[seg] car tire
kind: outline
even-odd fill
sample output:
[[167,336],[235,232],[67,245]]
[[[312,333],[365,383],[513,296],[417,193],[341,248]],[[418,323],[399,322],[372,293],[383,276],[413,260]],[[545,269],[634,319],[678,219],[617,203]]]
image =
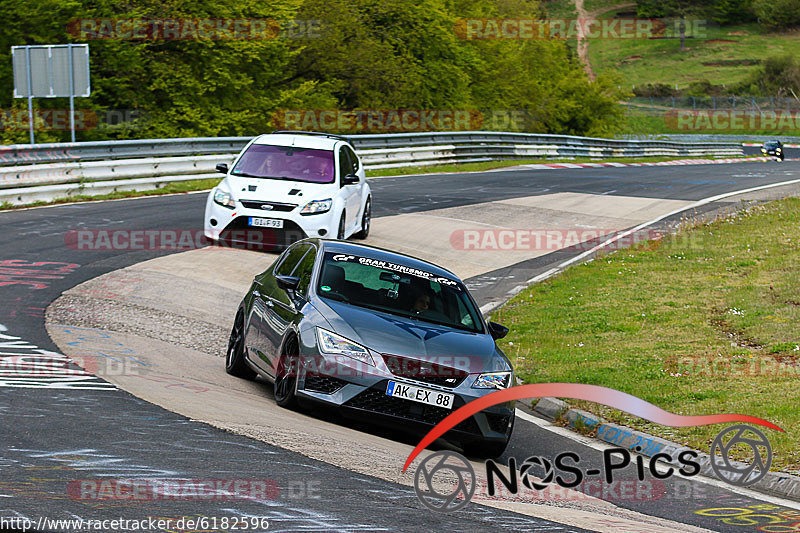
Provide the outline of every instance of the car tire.
[[371,197],[368,197],[365,204],[363,214],[362,216],[361,229],[355,236],[358,239],[365,239],[368,237],[371,223]]
[[337,239],[340,240],[345,240],[345,230],[346,214],[347,213],[343,212],[340,219],[337,231]]
[[244,359],[244,350],[246,333],[245,328],[244,314],[240,310],[237,314],[234,325],[232,329],[226,354],[226,372],[231,375],[244,379],[253,380],[256,376],[256,372],[249,367]]
[[297,386],[297,376],[299,368],[299,349],[296,337],[290,337],[285,344],[284,349],[275,372],[274,395],[276,403],[281,407],[291,409],[298,407],[296,392]]

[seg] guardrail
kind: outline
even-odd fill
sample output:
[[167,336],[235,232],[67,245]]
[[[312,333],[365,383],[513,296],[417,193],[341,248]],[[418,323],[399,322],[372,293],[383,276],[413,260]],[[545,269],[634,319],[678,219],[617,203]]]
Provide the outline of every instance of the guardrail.
[[643,140],[663,140],[684,143],[707,142],[740,143],[747,143],[762,144],[767,141],[774,140],[779,140],[786,144],[787,143],[796,144],[800,143],[800,137],[783,135],[751,135],[729,134],[654,134],[650,135],[633,135],[625,136],[626,139]]
[[[194,179],[221,177],[213,171],[217,163],[230,163],[251,138],[245,137],[158,139],[0,146],[0,202],[19,204],[77,194],[102,194],[115,191],[159,188],[166,183]],[[656,140],[622,140],[550,135],[497,132],[437,132],[369,135],[354,135],[349,137],[367,169],[374,169],[458,162],[468,162],[541,157],[556,158],[590,157],[595,158],[666,156],[686,157],[701,156],[729,157],[743,154],[740,143],[679,142]]]

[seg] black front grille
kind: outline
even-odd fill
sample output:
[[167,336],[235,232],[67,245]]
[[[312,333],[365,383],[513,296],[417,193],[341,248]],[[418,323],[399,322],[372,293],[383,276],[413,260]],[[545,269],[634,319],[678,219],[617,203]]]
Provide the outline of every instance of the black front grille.
[[336,378],[325,376],[306,376],[304,388],[306,390],[318,392],[326,394],[331,394],[342,388],[347,383],[344,381]]
[[387,366],[392,373],[397,376],[445,387],[456,387],[468,376],[468,372],[447,366],[441,365],[435,363],[407,357],[383,354],[382,356]]
[[[248,200],[241,200],[241,202],[245,208],[263,210],[268,213],[269,211],[284,212],[289,212],[296,208],[298,204],[292,204],[275,202]],[[269,206],[265,209],[263,206]]]
[[[436,425],[455,410],[464,405],[464,401],[460,397],[455,396],[452,410],[429,405],[386,395],[387,381],[383,381],[378,384],[360,393],[344,404],[347,407],[358,409],[401,418],[430,425]],[[471,417],[455,426],[454,430],[475,434],[481,434],[480,430],[474,419]]]

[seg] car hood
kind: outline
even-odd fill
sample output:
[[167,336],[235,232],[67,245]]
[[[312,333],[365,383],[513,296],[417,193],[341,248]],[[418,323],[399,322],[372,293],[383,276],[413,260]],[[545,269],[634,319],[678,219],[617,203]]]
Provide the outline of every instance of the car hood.
[[[334,314],[323,313],[336,332],[374,351],[384,354],[404,356],[451,366],[447,363],[453,356],[465,356],[469,358],[469,372],[473,373],[477,372],[509,370],[511,366],[505,357],[496,346],[494,339],[487,333],[482,334],[469,332],[390,314],[325,299],[324,303]],[[463,360],[458,366],[463,368]]]
[[303,205],[313,200],[320,199],[325,195],[331,196],[331,189],[336,187],[334,183],[329,184],[311,183],[295,181],[271,179],[251,178],[236,176],[229,176],[225,179],[230,190],[236,200],[258,200]]

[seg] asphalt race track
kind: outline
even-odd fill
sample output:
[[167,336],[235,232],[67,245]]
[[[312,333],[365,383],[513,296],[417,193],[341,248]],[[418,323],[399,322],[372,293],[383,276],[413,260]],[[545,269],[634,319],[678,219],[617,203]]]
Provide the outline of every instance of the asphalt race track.
[[[3,446],[0,452],[0,517],[85,518],[267,517],[270,531],[389,530],[397,531],[448,530],[582,531],[582,527],[561,525],[556,516],[569,513],[570,501],[559,502],[552,520],[474,503],[449,516],[424,510],[410,487],[341,468],[249,438],[223,431],[156,406],[97,379],[75,378],[67,386],[64,379],[37,380],[41,388],[19,388],[20,379],[0,374],[0,403]],[[162,252],[94,251],[76,250],[65,245],[65,232],[77,229],[200,229],[205,193],[59,206],[0,213],[0,352],[19,355],[59,351],[44,329],[44,310],[64,292],[90,279],[166,254]],[[800,162],[713,165],[518,171],[380,178],[371,180],[375,217],[396,216],[546,194],[569,193],[663,199],[688,202],[736,190],[800,178]],[[735,493],[727,485],[672,478],[665,481],[665,496],[656,502],[603,494],[614,505],[645,515],[716,531],[754,531],[757,525],[741,525],[696,512],[713,508],[740,508],[771,504],[769,499]],[[202,480],[237,479],[259,480],[276,489],[262,498],[227,501],[160,501],[88,500],[80,496],[79,481],[121,478],[186,479]],[[601,451],[519,418],[506,457],[553,456],[566,450],[576,451],[586,462],[600,464]],[[481,305],[578,252],[555,252],[467,279]],[[586,530],[621,531],[610,515],[608,524],[599,520]],[[734,201],[706,206],[707,211],[733,207]],[[772,189],[770,195],[798,193],[789,187]],[[42,530],[63,530],[67,528],[43,524]],[[636,478],[632,467],[624,477]],[[770,513],[788,510],[777,505]]]

